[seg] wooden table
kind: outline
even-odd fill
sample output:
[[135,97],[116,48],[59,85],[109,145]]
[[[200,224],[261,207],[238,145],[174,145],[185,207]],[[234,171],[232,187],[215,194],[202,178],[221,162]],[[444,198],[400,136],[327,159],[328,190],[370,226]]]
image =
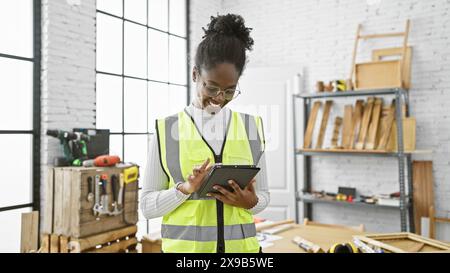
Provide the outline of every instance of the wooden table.
[[319,246],[326,251],[333,245],[337,243],[343,243],[352,242],[352,235],[361,235],[365,233],[356,230],[332,228],[328,227],[311,226],[299,225],[295,225],[295,227],[289,230],[280,233],[275,235],[283,237],[282,239],[271,242],[275,245],[262,249],[263,253],[304,253],[306,252],[291,241],[295,236],[299,236]]

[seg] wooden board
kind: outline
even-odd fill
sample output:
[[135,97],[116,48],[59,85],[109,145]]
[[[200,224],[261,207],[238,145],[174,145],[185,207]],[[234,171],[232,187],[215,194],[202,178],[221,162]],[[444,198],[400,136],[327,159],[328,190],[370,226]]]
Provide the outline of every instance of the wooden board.
[[351,140],[353,113],[353,106],[351,105],[346,105],[344,109],[344,118],[343,122],[342,139],[342,145],[344,149],[348,149],[350,148]]
[[307,127],[304,138],[304,148],[309,148],[311,147],[313,134],[314,129],[318,112],[322,104],[322,102],[318,101],[316,101],[313,106],[312,110],[309,117]]
[[355,90],[370,89],[398,88],[402,88],[401,72],[401,60],[391,60],[389,61],[380,61],[374,62],[360,63],[355,65]]
[[379,247],[387,252],[396,253],[404,253],[417,251],[418,252],[443,252],[448,253],[450,250],[450,245],[439,241],[430,239],[414,234],[405,232],[405,233],[377,234],[357,235],[353,237],[359,240],[372,246]]
[[[402,78],[403,78],[403,85],[405,89],[410,89],[411,85],[411,67],[412,49],[411,47],[407,47],[406,51],[406,55],[404,59]],[[401,57],[403,53],[403,48],[401,47],[395,47],[397,48],[393,48],[377,49],[372,51],[372,61],[381,61],[386,57],[398,56]]]
[[391,134],[392,125],[393,125],[395,118],[395,100],[393,100],[391,104],[390,110],[386,118],[385,126],[384,129],[384,133],[381,137],[377,150],[386,150],[386,148],[388,141],[389,137]]
[[45,184],[44,182],[43,189],[43,194],[44,198],[41,202],[43,208],[41,214],[42,223],[41,228],[41,232],[44,233],[49,234],[53,233],[53,216],[54,200],[53,196],[54,188],[54,178],[55,172],[54,174],[53,168],[49,167],[46,171],[47,171],[47,180]]
[[354,113],[353,111],[351,130],[350,141],[348,149],[353,149],[355,144],[355,143],[359,137],[360,126],[361,122],[364,105],[364,101],[362,100],[357,100],[356,103]]
[[[404,150],[415,150],[416,148],[416,119],[412,117],[407,117],[409,118],[403,118],[402,122],[403,124],[403,140]],[[386,147],[386,150],[391,151],[396,151],[398,150],[397,127],[397,122],[394,122],[392,126],[391,133],[389,137],[388,143]]]
[[370,120],[371,118],[375,99],[373,97],[369,98],[368,97],[368,101],[367,105],[364,110],[364,113],[361,124],[361,128],[358,140],[355,147],[358,150],[363,150],[364,148],[365,143]]
[[323,141],[325,136],[326,129],[328,122],[330,112],[333,102],[333,101],[328,100],[330,101],[326,101],[323,113],[320,129],[319,134],[316,145],[316,149],[321,149],[323,145]]
[[39,211],[34,211],[29,213],[22,213],[21,218],[21,253],[27,253],[31,251],[36,251],[38,248],[38,239]]
[[335,119],[333,133],[331,141],[331,148],[334,149],[339,148],[338,143],[340,131],[340,129],[342,125],[343,119],[340,117],[336,117]]
[[429,217],[429,210],[430,206],[434,206],[434,195],[433,172],[432,174],[433,168],[432,161],[413,161],[413,198],[414,210],[415,230],[417,234],[421,234],[421,217]]
[[138,181],[126,185],[124,193],[124,213],[116,216],[103,215],[99,217],[95,216],[92,210],[94,203],[87,200],[88,191],[88,185],[87,178],[91,177],[95,180],[95,175],[104,173],[108,175],[107,191],[109,198],[109,206],[112,211],[112,193],[110,179],[111,175],[119,175],[122,169],[117,167],[111,168],[87,168],[66,167],[62,168],[53,168],[54,178],[51,182],[54,186],[53,200],[46,201],[46,205],[50,204],[53,208],[53,222],[51,225],[51,219],[44,217],[44,221],[48,221],[46,225],[54,227],[46,229],[53,229],[53,234],[76,238],[84,237],[136,224],[138,219]]
[[379,124],[383,101],[380,97],[375,100],[375,104],[374,106],[370,125],[367,140],[365,145],[365,149],[369,150],[373,150],[375,149],[376,141],[377,129],[378,131]]

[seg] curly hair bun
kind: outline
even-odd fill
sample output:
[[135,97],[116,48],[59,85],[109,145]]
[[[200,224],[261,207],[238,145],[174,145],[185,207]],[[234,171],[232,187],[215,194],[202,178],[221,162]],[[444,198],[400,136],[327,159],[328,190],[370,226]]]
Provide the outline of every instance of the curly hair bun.
[[253,29],[245,27],[245,22],[242,16],[234,14],[223,15],[211,16],[211,22],[207,25],[207,29],[203,28],[205,34],[204,38],[217,35],[233,36],[240,40],[243,44],[246,49],[251,50],[254,43],[254,41],[250,36],[250,31]]

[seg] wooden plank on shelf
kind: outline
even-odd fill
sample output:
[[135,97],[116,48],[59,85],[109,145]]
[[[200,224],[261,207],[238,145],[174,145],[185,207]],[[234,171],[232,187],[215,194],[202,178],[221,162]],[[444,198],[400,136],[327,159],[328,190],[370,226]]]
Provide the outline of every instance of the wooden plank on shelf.
[[[413,117],[406,117],[402,119],[403,127],[403,140],[404,150],[416,150],[416,119]],[[393,151],[397,151],[398,149],[397,126],[397,122],[394,122],[392,126],[391,133],[388,142],[386,146],[386,150]]]
[[386,124],[385,128],[384,133],[381,137],[380,142],[377,148],[377,150],[386,150],[387,142],[388,144],[388,139],[391,134],[392,126],[394,122],[395,118],[395,100],[393,100],[391,104],[390,110],[387,116],[386,120]]
[[376,149],[375,148],[376,136],[379,125],[381,111],[382,109],[383,101],[380,97],[375,100],[375,106],[374,104],[373,112],[369,129],[367,140],[365,145],[365,149],[370,150]]
[[414,210],[415,230],[417,234],[421,234],[421,217],[429,217],[429,208],[434,205],[434,195],[433,172],[432,174],[433,168],[432,161],[413,161],[413,202]]
[[60,253],[67,253],[69,252],[68,245],[68,241],[69,241],[68,237],[61,235],[59,238],[60,242],[59,240],[60,249]]
[[362,116],[364,105],[364,101],[362,100],[357,100],[355,105],[355,109],[353,113],[352,120],[350,142],[348,146],[348,149],[353,149],[356,141],[359,137],[359,134]]
[[355,148],[358,150],[363,150],[366,139],[367,133],[369,127],[369,123],[371,118],[372,113],[375,99],[372,97],[367,99],[369,100],[368,101],[367,105],[364,110],[364,113],[361,124],[361,128],[359,136],[358,141]]
[[325,104],[323,113],[322,118],[319,134],[316,145],[316,149],[321,149],[323,145],[323,141],[325,136],[326,129],[328,122],[330,112],[333,102],[334,101],[328,100]]
[[350,149],[352,124],[353,106],[351,105],[346,105],[344,109],[344,118],[343,122],[342,139],[342,147],[345,149]]
[[22,213],[21,218],[21,253],[28,253],[31,251],[36,251],[38,248],[38,235],[39,215],[39,211],[34,211],[29,213]]
[[342,125],[343,119],[340,117],[336,117],[335,119],[333,133],[331,143],[331,147],[332,149],[336,149],[339,148],[338,143],[340,131]]
[[313,106],[308,122],[307,127],[304,138],[304,148],[310,148],[312,143],[312,139],[315,125],[318,112],[322,104],[322,102],[318,101],[316,101]]

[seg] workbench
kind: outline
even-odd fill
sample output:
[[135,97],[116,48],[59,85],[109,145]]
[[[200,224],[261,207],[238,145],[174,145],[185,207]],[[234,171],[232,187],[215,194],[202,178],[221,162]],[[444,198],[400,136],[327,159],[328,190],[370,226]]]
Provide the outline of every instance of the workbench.
[[361,235],[365,233],[363,232],[349,229],[345,229],[330,227],[296,225],[292,228],[276,235],[283,238],[279,240],[273,241],[273,245],[262,249],[263,253],[307,253],[291,241],[295,236],[299,236],[319,246],[326,251],[333,245],[337,243],[347,243],[353,241],[352,235]]

